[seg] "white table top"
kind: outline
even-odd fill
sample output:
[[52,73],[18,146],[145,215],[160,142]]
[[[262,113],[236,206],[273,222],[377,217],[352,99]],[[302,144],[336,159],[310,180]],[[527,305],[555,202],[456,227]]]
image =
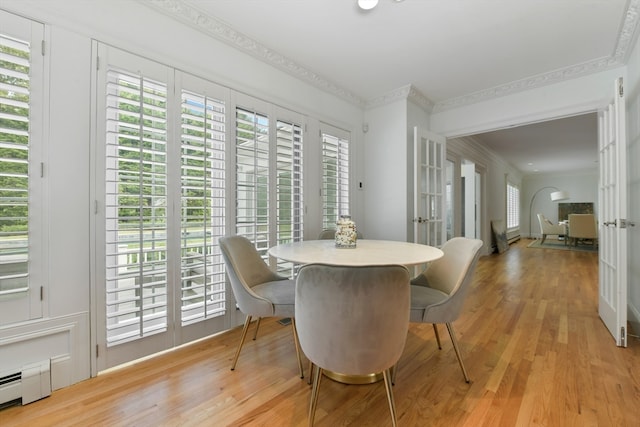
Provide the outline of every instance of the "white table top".
[[407,242],[363,239],[357,241],[356,248],[336,248],[334,240],[309,240],[278,245],[270,248],[268,252],[272,256],[284,260],[300,264],[319,263],[348,266],[364,266],[398,264],[407,266],[425,263],[435,260],[443,256],[443,252],[435,247]]

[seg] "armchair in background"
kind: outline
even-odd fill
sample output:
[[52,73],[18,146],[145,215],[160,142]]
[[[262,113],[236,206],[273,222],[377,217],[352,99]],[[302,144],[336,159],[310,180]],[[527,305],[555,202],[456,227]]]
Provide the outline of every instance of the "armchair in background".
[[541,213],[538,213],[537,215],[539,222],[542,236],[541,243],[544,243],[547,236],[550,235],[555,235],[560,236],[566,234],[565,226],[560,224],[554,224],[549,220]]
[[593,246],[597,246],[598,233],[595,215],[591,214],[570,214],[568,217],[569,240],[575,247],[580,242],[589,241]]

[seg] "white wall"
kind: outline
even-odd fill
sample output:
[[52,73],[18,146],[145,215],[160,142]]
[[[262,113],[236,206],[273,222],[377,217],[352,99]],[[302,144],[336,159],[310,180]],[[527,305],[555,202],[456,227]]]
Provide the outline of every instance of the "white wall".
[[[0,371],[12,370],[32,361],[52,358],[52,387],[56,389],[90,377],[95,340],[91,333],[90,322],[98,308],[92,306],[93,201],[91,191],[93,181],[91,111],[93,99],[91,85],[92,69],[92,40],[100,41],[183,70],[231,88],[269,101],[308,116],[310,131],[303,137],[312,144],[319,144],[319,120],[351,132],[355,169],[352,176],[362,180],[362,133],[363,109],[308,84],[227,45],[177,23],[137,2],[112,0],[77,1],[71,0],[31,1],[3,0],[0,5],[3,9],[44,23],[48,34],[46,59],[50,72],[46,143],[48,158],[45,164],[47,224],[47,267],[44,315],[42,319],[0,327]],[[307,211],[317,212],[320,208],[320,198],[309,197]],[[362,212],[363,197],[360,193],[355,196],[354,212]]]
[[363,183],[364,201],[364,224],[358,226],[366,238],[377,239],[399,240],[404,241],[407,237],[407,217],[413,213],[407,211],[408,185],[411,181],[408,177],[410,173],[407,166],[408,153],[407,148],[407,100],[399,100],[389,104],[381,105],[366,111],[365,118],[368,127],[363,148],[365,168],[365,177]]
[[433,113],[431,117],[431,126],[433,131],[449,137],[466,136],[516,125],[531,123],[595,111],[606,106],[612,92],[613,82],[620,76],[624,76],[625,68],[621,67],[534,89],[519,92],[509,95],[453,109]]
[[363,184],[364,206],[364,224],[357,227],[364,232],[365,238],[410,241],[414,240],[414,225],[413,221],[414,211],[414,128],[428,129],[429,113],[410,98],[407,92],[407,97],[369,108],[365,113],[365,123],[368,128],[363,146],[364,171],[365,177]]
[[[89,216],[90,124],[89,117],[90,93],[89,88],[90,40],[60,28],[49,28],[51,42],[48,68],[52,71],[48,88],[51,98],[57,101],[44,109],[49,112],[45,120],[45,140],[46,152],[44,174],[46,200],[43,204],[46,218],[45,244],[48,248],[49,257],[45,265],[43,318],[17,325],[0,328],[0,371],[10,370],[46,359],[51,359],[52,387],[57,389],[87,378],[90,372],[89,346],[90,280]],[[84,73],[69,72],[69,67],[81,66]]]

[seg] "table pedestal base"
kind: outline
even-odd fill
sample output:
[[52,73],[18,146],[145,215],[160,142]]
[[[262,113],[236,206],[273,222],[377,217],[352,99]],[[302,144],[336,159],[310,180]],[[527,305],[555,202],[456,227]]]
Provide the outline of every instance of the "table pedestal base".
[[355,375],[343,374],[334,372],[327,370],[323,370],[324,375],[329,378],[335,381],[346,384],[358,385],[369,384],[375,383],[383,379],[383,373],[374,373],[362,375]]

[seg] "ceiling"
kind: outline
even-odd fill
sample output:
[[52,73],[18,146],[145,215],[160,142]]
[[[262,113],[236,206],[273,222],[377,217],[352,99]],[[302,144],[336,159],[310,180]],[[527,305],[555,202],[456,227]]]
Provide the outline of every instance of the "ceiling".
[[[354,0],[141,0],[149,5],[300,78],[364,107],[400,88],[409,86],[423,97],[428,107],[438,111],[517,91],[624,65],[635,40],[640,0],[381,0],[373,10],[361,11]],[[478,137],[480,141],[525,173],[563,172],[593,168],[597,157],[596,114],[485,133]]]

